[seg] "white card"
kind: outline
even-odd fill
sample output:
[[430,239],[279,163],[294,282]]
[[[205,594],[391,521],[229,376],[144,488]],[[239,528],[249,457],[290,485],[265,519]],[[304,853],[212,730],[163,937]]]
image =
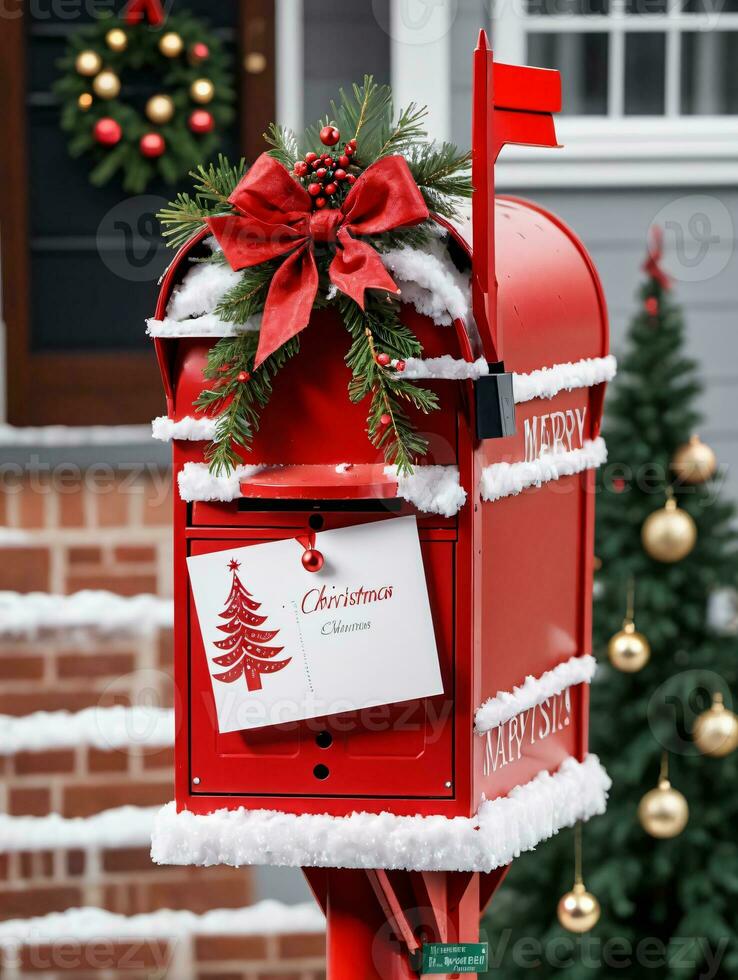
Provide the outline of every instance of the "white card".
[[199,624],[208,662],[220,732],[250,729],[442,694],[443,688],[416,521],[415,517],[403,517],[318,533],[315,546],[326,559],[320,572],[307,572],[301,561],[304,548],[293,538],[187,558]]

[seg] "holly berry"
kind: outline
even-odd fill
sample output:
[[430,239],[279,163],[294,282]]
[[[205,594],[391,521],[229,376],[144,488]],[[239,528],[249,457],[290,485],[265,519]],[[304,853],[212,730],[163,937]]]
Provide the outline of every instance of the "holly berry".
[[327,173],[327,169],[324,167],[320,167],[315,173],[316,177],[321,180],[325,177]]
[[399,359],[395,365],[395,370],[399,373],[403,373],[406,368],[406,361]]
[[334,171],[334,179],[340,182],[346,180],[347,174],[345,170],[339,168]]
[[294,166],[293,171],[296,176],[300,177],[304,177],[308,172],[308,164],[304,161],[297,161]]
[[93,134],[94,138],[99,144],[107,146],[112,146],[118,143],[122,136],[122,129],[119,123],[110,117],[101,117],[95,124],[93,128]]
[[240,371],[237,376],[237,380],[242,383],[246,382],[251,379],[251,374],[246,371]]
[[306,154],[304,159],[307,164],[311,164],[318,159],[318,154],[311,151]]
[[188,126],[193,133],[199,134],[212,131],[215,125],[215,121],[212,115],[209,111],[203,109],[199,109],[193,111],[190,115],[188,121]]
[[316,198],[315,199],[315,204],[316,208],[321,209],[325,207],[327,203],[327,199],[321,196]]
[[356,176],[352,174],[348,174],[347,176],[347,180],[350,185],[353,185],[356,181]]
[[354,152],[354,149],[349,145],[351,144],[347,144],[344,148],[344,155],[349,157],[353,156]]
[[321,193],[322,188],[320,184],[316,183],[311,183],[308,187],[308,192],[311,196],[316,197]]
[[327,196],[333,196],[337,192],[338,188],[335,183],[330,183],[325,186],[324,191]]
[[324,155],[322,159],[326,167],[332,167],[334,164],[333,158],[328,155]]
[[347,168],[350,164],[350,158],[347,154],[342,154],[338,159],[338,163],[340,167]]
[[148,158],[155,158],[160,156],[166,151],[166,143],[164,137],[160,134],[156,132],[151,132],[143,135],[139,142],[139,148],[142,155]]
[[340,133],[338,129],[330,125],[322,128],[320,132],[320,139],[323,144],[327,146],[334,146],[340,141]]
[[380,424],[385,427],[390,424],[391,418],[389,414],[383,413],[380,417]]
[[391,359],[389,354],[382,352],[377,355],[376,359],[378,364],[383,367],[387,367],[391,363]]

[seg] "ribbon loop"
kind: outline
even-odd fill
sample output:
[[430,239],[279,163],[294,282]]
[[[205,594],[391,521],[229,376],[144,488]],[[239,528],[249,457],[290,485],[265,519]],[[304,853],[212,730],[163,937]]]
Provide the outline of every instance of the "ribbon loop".
[[206,220],[232,268],[236,270],[284,257],[272,280],[265,305],[255,362],[257,368],[268,356],[307,326],[318,288],[318,274],[314,256],[314,243],[337,245],[329,270],[330,281],[364,308],[366,288],[380,289],[397,294],[399,290],[371,245],[354,237],[375,234],[423,222],[430,214],[404,158],[397,156],[386,157],[367,168],[351,189],[340,207],[314,211],[311,197],[272,156],[265,152],[259,157],[228,199],[238,213],[212,217]]

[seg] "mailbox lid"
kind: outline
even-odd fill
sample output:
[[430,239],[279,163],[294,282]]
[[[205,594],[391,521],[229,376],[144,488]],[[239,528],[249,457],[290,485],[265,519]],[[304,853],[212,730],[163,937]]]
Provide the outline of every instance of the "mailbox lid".
[[[258,797],[307,796],[366,798],[441,798],[453,796],[454,659],[455,573],[456,532],[448,530],[421,530],[420,537],[445,691],[444,695],[260,729],[224,734],[218,734],[206,654],[191,593],[189,597],[189,721],[190,791],[192,796],[216,794],[234,799],[234,805],[258,805]],[[294,537],[294,527],[229,529],[226,537],[194,537],[188,542],[190,556]],[[335,524],[328,519],[325,527],[344,526],[346,516],[340,513]],[[293,520],[304,528],[304,514]],[[353,513],[351,523],[361,523],[361,517]]]

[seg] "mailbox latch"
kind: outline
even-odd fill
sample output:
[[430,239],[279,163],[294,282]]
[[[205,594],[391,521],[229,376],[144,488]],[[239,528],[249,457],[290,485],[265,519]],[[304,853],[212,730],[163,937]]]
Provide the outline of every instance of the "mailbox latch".
[[507,437],[516,433],[515,407],[513,391],[513,374],[505,371],[504,361],[488,363],[489,373],[480,377],[474,381],[475,399],[476,437],[481,440]]

